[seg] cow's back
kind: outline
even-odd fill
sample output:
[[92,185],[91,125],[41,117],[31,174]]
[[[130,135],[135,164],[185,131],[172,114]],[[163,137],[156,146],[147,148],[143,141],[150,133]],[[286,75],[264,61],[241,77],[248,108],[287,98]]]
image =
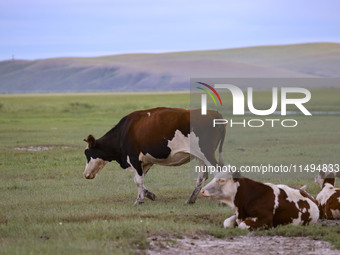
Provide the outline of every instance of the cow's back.
[[293,223],[295,225],[302,224],[304,225],[309,223],[314,224],[318,220],[319,216],[319,210],[315,200],[306,192],[302,190],[284,185],[276,185],[279,187],[280,191],[278,198],[279,207],[275,210],[273,226],[277,226],[283,224]]
[[146,110],[137,111],[128,115],[122,128],[122,138],[121,143],[125,146],[133,146],[136,150],[145,154],[148,153],[158,158],[166,158],[170,152],[167,146],[169,140],[171,140],[175,135],[176,130],[180,131],[185,136],[187,136],[190,130],[190,111],[185,109],[175,108],[168,108],[162,107]]

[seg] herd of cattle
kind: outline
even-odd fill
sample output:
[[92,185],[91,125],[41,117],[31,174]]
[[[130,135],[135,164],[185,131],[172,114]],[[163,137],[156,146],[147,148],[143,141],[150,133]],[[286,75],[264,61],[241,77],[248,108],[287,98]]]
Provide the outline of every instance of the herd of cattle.
[[[153,164],[169,166],[178,166],[186,163],[193,159],[197,159],[202,165],[209,166],[223,165],[222,150],[226,131],[224,125],[213,128],[212,123],[213,119],[222,119],[221,115],[215,111],[208,111],[206,115],[201,115],[200,110],[189,110],[177,108],[167,108],[163,107],[133,112],[121,119],[117,125],[100,138],[96,140],[91,134],[85,140],[88,144],[85,153],[87,160],[84,176],[88,179],[93,179],[108,162],[117,161],[123,169],[127,169],[135,173],[134,180],[138,189],[136,204],[144,203],[144,196],[154,201],[157,197],[144,186],[144,177]],[[320,173],[316,179],[322,190],[315,199],[304,190],[284,185],[277,185],[269,183],[262,183],[243,177],[238,173],[217,173],[212,181],[202,188],[202,185],[208,177],[208,172],[199,172],[195,189],[186,203],[194,203],[200,191],[204,197],[218,200],[228,205],[234,210],[235,214],[224,221],[224,227],[235,227],[253,229],[261,227],[274,227],[284,224],[315,224],[319,218],[334,219],[340,219],[340,189],[335,188],[335,173],[325,171]],[[219,147],[219,162],[215,157],[215,152]]]
[[242,229],[254,229],[262,227],[275,227],[279,225],[292,223],[294,225],[303,224],[303,225],[316,223],[319,218],[334,219],[340,219],[340,189],[334,187],[335,181],[335,174],[331,173],[321,172],[316,178],[322,189],[315,199],[304,190],[280,184],[262,183],[243,177],[236,173],[231,176],[224,173],[218,173],[211,182],[201,189],[201,193],[204,197],[216,199],[228,205],[235,211],[235,215],[228,218],[224,221],[224,228],[237,226]]

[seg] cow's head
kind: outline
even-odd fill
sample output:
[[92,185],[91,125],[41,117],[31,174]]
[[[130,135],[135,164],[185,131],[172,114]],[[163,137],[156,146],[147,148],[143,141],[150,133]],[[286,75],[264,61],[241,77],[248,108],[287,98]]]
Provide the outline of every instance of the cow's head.
[[92,135],[88,135],[90,136],[83,140],[89,144],[85,150],[86,160],[86,165],[84,173],[84,177],[87,179],[91,179],[95,178],[98,173],[108,162],[109,161],[104,160],[102,156],[102,151],[96,143],[96,139]]
[[235,179],[232,177],[234,176],[229,173],[217,173],[214,179],[204,187],[202,188],[201,193],[204,197],[211,198],[219,200],[229,199],[234,197],[237,191],[238,183],[235,183]]
[[328,171],[329,170],[325,171],[320,171],[318,175],[314,179],[317,184],[319,184],[320,188],[322,189],[325,183],[329,183],[334,186],[335,185],[335,181],[336,173],[332,171]]

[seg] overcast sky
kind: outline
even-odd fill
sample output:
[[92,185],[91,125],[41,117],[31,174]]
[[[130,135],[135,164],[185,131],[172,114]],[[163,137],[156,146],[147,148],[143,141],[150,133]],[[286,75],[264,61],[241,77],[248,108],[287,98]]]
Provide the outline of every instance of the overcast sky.
[[160,52],[215,49],[262,45],[287,44],[310,42],[340,42],[340,1],[336,0],[213,0],[206,1],[190,0],[83,0],[0,0],[0,60],[11,59],[13,54],[16,59],[34,59],[69,56],[95,56],[126,53],[145,52]]

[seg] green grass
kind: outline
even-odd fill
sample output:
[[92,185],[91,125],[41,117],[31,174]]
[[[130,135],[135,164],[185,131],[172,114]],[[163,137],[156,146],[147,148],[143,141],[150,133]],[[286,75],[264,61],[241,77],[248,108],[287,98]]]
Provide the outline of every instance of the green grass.
[[[188,206],[184,204],[195,184],[194,176],[190,171],[190,166],[172,167],[154,166],[145,179],[145,185],[158,196],[157,201],[146,200],[142,206],[133,206],[138,191],[133,181],[133,173],[123,170],[115,163],[108,164],[94,180],[85,180],[82,175],[85,165],[85,157],[83,153],[86,144],[82,141],[90,132],[98,138],[115,125],[120,118],[134,110],[162,106],[180,107],[189,108],[189,95],[181,93],[167,94],[81,94],[59,95],[0,95],[0,254],[114,254],[134,253],[149,246],[146,237],[155,235],[170,236],[180,238],[185,235],[209,234],[219,238],[234,235],[242,235],[248,232],[237,229],[222,229],[222,222],[233,213],[229,207],[220,207],[216,202],[199,197],[196,205]],[[235,164],[259,164],[265,157],[268,162],[276,163],[305,162],[323,160],[338,160],[340,147],[338,122],[339,116],[325,116],[318,116],[311,126],[309,121],[297,116],[302,128],[288,131],[281,128],[272,130],[228,128],[227,141],[224,149],[225,161]],[[265,235],[307,236],[332,242],[336,247],[340,249],[340,228],[316,226],[301,227],[285,226],[273,230],[257,231],[256,234]],[[307,108],[315,110],[339,110],[339,89],[317,90],[312,92],[313,98]],[[320,190],[312,179],[280,178],[272,182],[299,186],[308,183],[307,190],[314,195]],[[19,150],[31,146],[51,146],[50,150],[33,151]],[[258,97],[263,101],[268,92],[259,92]]]

